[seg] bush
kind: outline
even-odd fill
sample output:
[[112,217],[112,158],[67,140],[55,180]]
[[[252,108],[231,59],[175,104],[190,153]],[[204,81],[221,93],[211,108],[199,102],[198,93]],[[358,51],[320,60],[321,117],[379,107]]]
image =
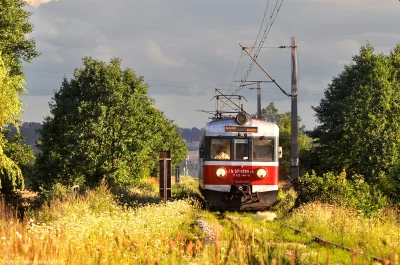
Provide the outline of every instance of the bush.
[[198,180],[197,178],[189,177],[181,177],[181,181],[177,183],[177,182],[173,183],[172,188],[172,195],[173,199],[178,200],[187,198],[196,200],[202,204],[205,205],[205,200],[201,193],[199,189],[199,185]]
[[394,204],[396,204],[400,205],[400,163],[389,170],[389,175],[381,174],[380,179],[380,181],[378,185],[379,189],[391,199]]
[[291,188],[287,190],[280,189],[278,193],[278,197],[276,201],[272,206],[271,210],[273,211],[277,211],[277,212],[279,216],[283,216],[285,215],[292,210],[295,205],[296,201],[297,195],[294,189],[295,188]]
[[382,192],[370,186],[365,182],[363,177],[359,175],[353,175],[349,180],[345,171],[343,169],[343,172],[337,176],[331,172],[326,173],[322,176],[317,176],[313,170],[311,174],[307,173],[299,178],[300,184],[300,188],[298,192],[297,205],[314,201],[320,201],[324,203],[335,204],[341,205],[362,211],[366,214],[369,214],[388,206],[388,202],[387,197],[383,196]]

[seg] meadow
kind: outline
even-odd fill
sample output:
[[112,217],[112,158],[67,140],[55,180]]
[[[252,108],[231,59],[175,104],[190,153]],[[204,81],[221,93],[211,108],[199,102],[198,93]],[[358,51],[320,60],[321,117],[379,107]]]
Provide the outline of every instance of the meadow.
[[[38,210],[29,210],[23,220],[17,220],[15,211],[6,207],[2,200],[0,208],[0,264],[7,264],[370,264],[374,263],[370,256],[376,256],[386,259],[387,263],[398,263],[400,240],[399,213],[392,209],[387,209],[372,216],[366,217],[359,213],[342,207],[317,203],[309,203],[292,210],[296,196],[293,190],[280,192],[278,203],[269,210],[277,214],[275,221],[270,221],[259,213],[247,213],[227,212],[223,214],[206,210],[195,179],[190,177],[181,177],[181,183],[173,183],[173,197],[165,206],[158,197],[158,185],[156,179],[148,178],[139,182],[135,189],[128,191],[110,190],[104,182],[98,189],[83,192],[78,196],[69,192],[56,196]],[[339,249],[325,246],[314,241],[310,235],[317,235],[334,242],[345,245],[356,250],[352,253]],[[298,234],[282,225],[283,222],[299,228],[306,233]]]

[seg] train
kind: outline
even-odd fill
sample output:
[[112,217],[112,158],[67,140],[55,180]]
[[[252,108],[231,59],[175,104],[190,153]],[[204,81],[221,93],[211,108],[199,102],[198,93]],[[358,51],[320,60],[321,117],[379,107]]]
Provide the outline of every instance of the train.
[[242,111],[234,115],[224,116],[220,115],[206,124],[201,139],[199,147],[199,187],[210,209],[221,210],[264,210],[273,204],[276,200],[278,195],[279,167],[279,160],[282,156],[282,150],[279,146],[279,128],[275,123],[260,119],[250,117],[247,113]]

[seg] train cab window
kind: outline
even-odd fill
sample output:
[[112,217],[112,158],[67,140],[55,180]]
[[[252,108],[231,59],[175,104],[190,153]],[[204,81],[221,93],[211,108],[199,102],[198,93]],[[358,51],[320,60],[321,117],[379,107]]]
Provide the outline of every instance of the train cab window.
[[249,144],[248,139],[236,139],[234,140],[235,146],[235,155],[234,159],[237,160],[248,160],[249,158]]
[[253,160],[256,161],[264,161],[262,162],[274,161],[274,140],[272,139],[254,139],[253,142]]
[[230,146],[231,140],[229,139],[211,139],[210,157],[211,159],[224,160],[230,160],[231,154]]

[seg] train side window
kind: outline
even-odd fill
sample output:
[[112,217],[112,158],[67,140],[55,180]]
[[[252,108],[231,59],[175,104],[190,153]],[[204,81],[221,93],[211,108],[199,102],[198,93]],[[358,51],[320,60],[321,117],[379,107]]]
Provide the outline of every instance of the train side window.
[[211,159],[224,160],[230,160],[231,155],[231,151],[230,144],[231,143],[230,139],[223,139],[217,138],[219,139],[211,139],[210,146],[210,157]]
[[274,140],[272,139],[254,139],[253,142],[253,160],[257,161],[261,161],[265,162],[274,161]]
[[235,139],[235,160],[248,160],[249,158],[249,143],[248,139]]

